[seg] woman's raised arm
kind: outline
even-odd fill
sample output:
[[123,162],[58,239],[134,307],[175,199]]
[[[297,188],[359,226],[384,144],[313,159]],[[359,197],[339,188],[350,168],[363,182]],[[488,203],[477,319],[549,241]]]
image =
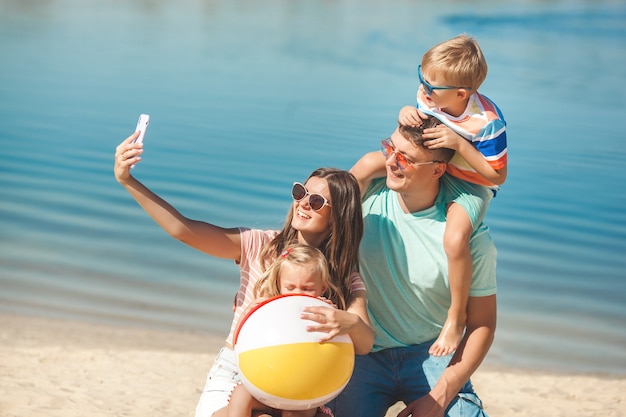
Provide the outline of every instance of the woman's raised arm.
[[172,237],[200,251],[216,257],[230,259],[239,260],[241,253],[241,242],[239,230],[231,228],[227,229],[208,223],[187,218],[166,201],[154,193],[129,173],[132,166],[138,164],[141,160],[141,155],[143,151],[143,144],[134,142],[140,132],[135,132],[116,147],[114,170],[116,180],[133,196],[137,202],[153,219],[159,225]]

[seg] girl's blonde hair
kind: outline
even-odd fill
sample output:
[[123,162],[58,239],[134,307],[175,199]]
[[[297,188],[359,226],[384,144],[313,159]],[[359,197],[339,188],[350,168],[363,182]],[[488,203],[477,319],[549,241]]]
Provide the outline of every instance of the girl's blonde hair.
[[266,298],[275,296],[280,294],[281,278],[281,269],[284,264],[289,264],[301,267],[306,267],[311,271],[320,277],[322,285],[325,291],[320,295],[332,300],[332,295],[338,293],[338,288],[334,283],[330,276],[328,265],[324,254],[318,249],[311,246],[299,244],[295,244],[285,249],[263,274],[256,283],[254,289],[255,297],[262,297]]

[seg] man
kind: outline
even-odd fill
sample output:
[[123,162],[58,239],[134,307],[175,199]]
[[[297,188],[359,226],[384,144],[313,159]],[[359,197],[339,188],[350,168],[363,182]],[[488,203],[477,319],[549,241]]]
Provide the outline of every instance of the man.
[[496,324],[496,251],[486,226],[481,224],[474,232],[470,241],[473,264],[473,276],[467,310],[466,333],[454,354],[442,357],[428,355],[428,350],[439,334],[447,316],[450,300],[447,272],[447,260],[443,245],[443,235],[445,228],[446,204],[459,195],[454,179],[444,174],[453,151],[446,149],[429,150],[423,146],[421,131],[435,123],[437,119],[425,121],[420,127],[399,126],[388,139],[381,143],[386,160],[386,179],[359,178],[359,173],[370,172],[367,161],[377,157],[374,153],[364,156],[352,169],[362,188],[365,233],[360,248],[361,274],[368,290],[368,311],[376,336],[373,351],[367,355],[357,357],[353,375],[346,389],[330,404],[336,417],[383,417],[390,406],[402,400],[407,406],[398,417],[485,416],[482,405],[468,380],[487,354],[493,340]]

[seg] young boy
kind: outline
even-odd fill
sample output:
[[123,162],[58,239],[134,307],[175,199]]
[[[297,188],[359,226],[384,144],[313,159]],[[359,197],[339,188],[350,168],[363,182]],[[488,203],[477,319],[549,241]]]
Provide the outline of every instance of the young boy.
[[[451,295],[451,303],[446,321],[439,336],[430,349],[429,353],[438,356],[448,355],[456,349],[462,337],[466,320],[466,308],[472,274],[472,260],[470,252],[469,240],[473,230],[483,220],[489,203],[499,186],[505,182],[507,173],[506,124],[498,107],[490,100],[477,92],[487,74],[487,64],[478,43],[468,35],[460,35],[434,46],[423,55],[418,71],[420,86],[417,93],[417,107],[405,106],[400,110],[399,123],[406,125],[421,125],[426,115],[434,115],[442,124],[424,130],[425,145],[431,149],[448,148],[455,150],[455,155],[448,165],[447,173],[465,181],[462,190],[453,190],[448,207],[444,246],[448,261],[448,272]],[[360,180],[384,175],[384,158],[380,154],[375,158],[371,157],[351,172]],[[462,194],[467,194],[465,199],[455,198]]]

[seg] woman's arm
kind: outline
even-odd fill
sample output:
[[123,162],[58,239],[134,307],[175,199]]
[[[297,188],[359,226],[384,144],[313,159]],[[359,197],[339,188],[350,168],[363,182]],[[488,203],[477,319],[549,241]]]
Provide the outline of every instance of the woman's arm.
[[355,354],[363,355],[370,352],[374,343],[374,334],[367,311],[367,306],[366,291],[362,290],[353,292],[352,299],[346,311],[347,313],[352,314],[357,317],[348,333],[352,339],[355,349]]
[[229,259],[239,260],[241,253],[241,239],[238,229],[227,229],[208,223],[190,219],[184,216],[170,204],[150,190],[130,174],[130,167],[140,162],[144,144],[132,142],[139,134],[136,132],[127,138],[116,148],[114,170],[115,178],[135,199],[138,203],[153,219],[161,227],[174,238],[198,250],[213,256]]
[[346,310],[322,307],[305,307],[301,316],[304,319],[315,321],[320,324],[307,327],[307,330],[324,332],[328,333],[325,337],[320,338],[320,342],[327,341],[340,334],[348,334],[352,340],[356,354],[361,355],[369,353],[374,344],[374,333],[371,327],[369,318],[366,307],[367,303],[365,290],[354,291]]

